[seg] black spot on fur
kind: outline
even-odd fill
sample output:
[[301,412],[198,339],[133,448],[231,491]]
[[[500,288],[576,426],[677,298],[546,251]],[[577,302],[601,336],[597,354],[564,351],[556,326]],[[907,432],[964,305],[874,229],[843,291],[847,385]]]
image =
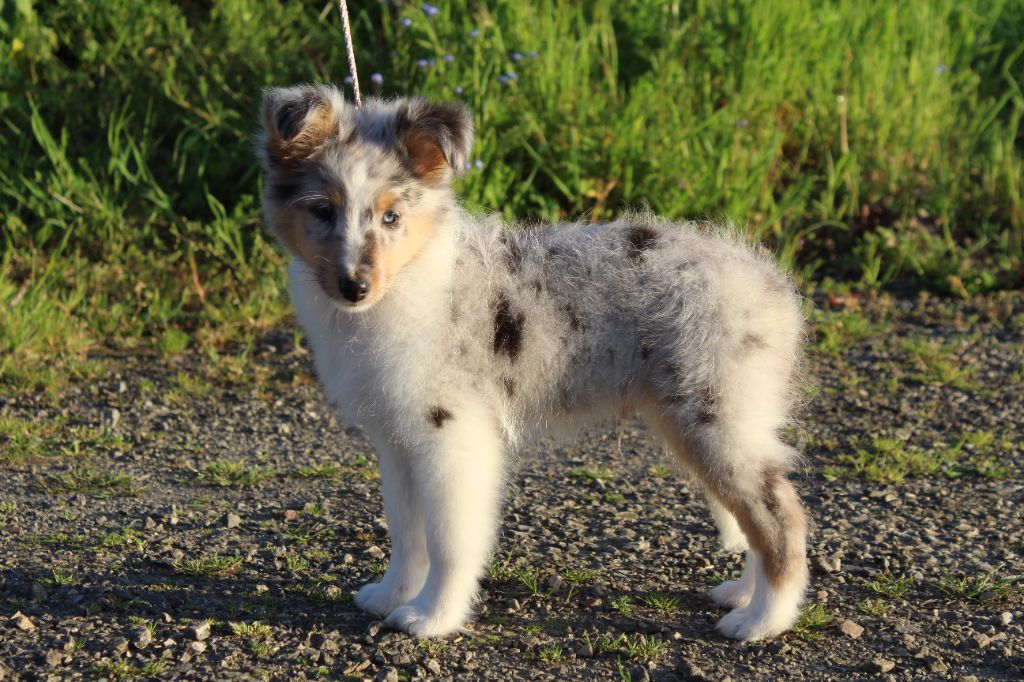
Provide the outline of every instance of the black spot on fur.
[[639,225],[633,225],[628,229],[626,234],[627,246],[627,254],[630,260],[635,263],[639,263],[643,259],[645,251],[654,247],[658,239],[658,235],[656,231],[649,226]]
[[428,416],[431,423],[437,428],[442,428],[445,422],[453,418],[453,415],[443,407],[437,406],[430,409]]
[[514,397],[516,390],[516,385],[513,379],[506,377],[502,379],[502,383],[507,396],[510,398]]
[[745,351],[758,350],[767,348],[768,345],[764,338],[755,334],[746,334],[741,341],[741,349]]
[[522,339],[525,315],[512,309],[512,305],[506,294],[500,293],[495,304],[493,350],[495,354],[504,353],[513,361],[519,356],[522,346]]
[[708,386],[703,389],[701,393],[698,417],[698,421],[703,424],[711,424],[715,422],[717,418],[715,411],[717,401],[714,393],[711,387]]
[[641,360],[645,360],[649,358],[653,349],[653,343],[649,339],[641,338],[639,347]]
[[580,319],[576,313],[571,307],[567,307],[566,310],[569,326],[571,331],[578,332],[584,327]]

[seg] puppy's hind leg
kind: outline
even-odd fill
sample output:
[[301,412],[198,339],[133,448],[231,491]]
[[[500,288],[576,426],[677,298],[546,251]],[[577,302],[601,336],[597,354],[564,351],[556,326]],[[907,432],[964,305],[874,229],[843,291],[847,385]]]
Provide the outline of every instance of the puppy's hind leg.
[[414,489],[408,454],[387,443],[385,438],[374,438],[374,443],[380,459],[384,507],[392,548],[392,552],[387,570],[379,582],[367,584],[360,589],[355,598],[356,604],[363,610],[380,615],[386,615],[398,606],[412,599],[421,589],[426,579],[429,563],[423,517]]
[[705,491],[709,508],[718,530],[721,544],[726,551],[733,552],[745,552],[749,546],[747,539],[734,516],[722,503],[709,493]]
[[392,611],[386,620],[387,624],[419,637],[443,636],[461,628],[470,614],[471,605],[496,535],[500,492],[504,477],[503,446],[493,418],[483,406],[464,403],[444,410],[442,419],[435,412],[430,436],[424,439],[423,447],[410,461],[416,495],[423,511],[430,564],[426,581],[421,591],[414,599]]
[[652,424],[666,439],[675,451],[697,474],[708,490],[735,518],[750,544],[744,574],[740,580],[723,583],[711,592],[715,600],[734,609],[717,624],[721,632],[734,639],[751,640],[774,636],[788,630],[796,620],[808,579],[805,543],[806,519],[795,490],[784,475],[792,453],[770,430],[758,438],[750,438],[751,433],[729,428],[726,420],[692,427],[671,412],[658,410],[651,417]]

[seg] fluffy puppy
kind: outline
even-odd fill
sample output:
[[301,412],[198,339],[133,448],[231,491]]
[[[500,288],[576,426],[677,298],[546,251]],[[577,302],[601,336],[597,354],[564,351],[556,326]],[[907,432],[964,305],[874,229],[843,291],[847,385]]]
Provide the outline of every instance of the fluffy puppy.
[[463,107],[418,99],[368,100],[361,109],[348,105],[331,85],[307,85],[266,91],[259,154],[265,171],[265,220],[290,254],[290,292],[297,316],[312,346],[319,379],[343,420],[363,426],[378,450],[392,555],[383,579],[360,589],[355,602],[395,627],[420,637],[446,635],[464,625],[496,534],[507,452],[525,434],[556,423],[576,423],[584,417],[641,414],[703,485],[727,548],[748,551],[743,577],[712,589],[711,598],[732,609],[717,625],[729,637],[748,640],[773,636],[793,626],[807,581],[804,511],[786,475],[796,454],[776,435],[787,417],[803,322],[794,288],[765,256],[720,233],[642,215],[606,224],[511,228],[495,218],[474,218],[458,206],[449,184],[468,159],[473,136],[471,117]]

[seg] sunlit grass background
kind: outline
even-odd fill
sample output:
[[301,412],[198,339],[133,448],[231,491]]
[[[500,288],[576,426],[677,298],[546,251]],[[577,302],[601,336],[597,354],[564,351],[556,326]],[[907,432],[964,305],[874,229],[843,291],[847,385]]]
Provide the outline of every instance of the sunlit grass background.
[[[368,1],[351,3],[364,92],[462,100],[474,110],[478,134],[472,166],[457,189],[471,207],[525,219],[606,219],[627,208],[646,205],[672,217],[731,219],[774,249],[804,282],[838,279],[866,288],[926,289],[958,296],[1021,286],[1024,213],[1024,2],[960,0],[901,3],[745,0],[723,2],[541,1],[413,3]],[[225,345],[244,349],[287,317],[281,256],[262,230],[259,211],[259,179],[252,151],[262,87],[311,80],[340,82],[348,74],[334,2],[0,0],[0,219],[4,228],[0,261],[0,390],[56,389],[71,376],[96,371],[96,358],[108,350],[204,351],[212,360]]]

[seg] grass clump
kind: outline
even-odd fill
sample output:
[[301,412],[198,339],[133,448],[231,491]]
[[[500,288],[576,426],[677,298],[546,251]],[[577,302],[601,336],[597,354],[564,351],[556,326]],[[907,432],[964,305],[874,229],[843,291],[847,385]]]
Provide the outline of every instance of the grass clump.
[[37,485],[43,491],[49,493],[70,493],[77,492],[90,493],[97,497],[122,496],[131,496],[138,493],[139,488],[131,476],[107,471],[99,470],[87,465],[74,465],[66,471],[55,474],[49,474],[42,480],[38,481]]
[[833,618],[823,604],[813,603],[803,607],[797,620],[792,629],[793,636],[806,641],[818,641],[822,636],[823,630],[832,623]]
[[902,342],[902,349],[909,357],[914,369],[913,378],[924,383],[937,384],[972,392],[978,391],[981,387],[976,381],[977,369],[966,364],[958,357],[955,346],[928,339],[912,338]]
[[233,461],[221,460],[205,465],[198,473],[198,480],[208,485],[223,487],[246,488],[257,487],[266,480],[277,475],[276,471],[270,468],[252,467],[241,461]]
[[228,623],[231,633],[243,640],[243,648],[255,657],[262,658],[270,654],[272,633],[272,627],[256,621],[251,623],[233,622]]
[[224,556],[214,553],[212,554],[202,554],[196,557],[184,557],[174,563],[175,571],[184,575],[207,578],[222,577],[236,572],[241,566],[243,562],[242,558],[237,556]]
[[930,476],[953,478],[964,476],[977,476],[987,478],[1006,478],[1012,471],[1002,462],[1005,454],[995,447],[995,436],[989,431],[966,431],[951,442],[937,443],[930,451],[908,444],[904,440],[880,437],[872,438],[869,444],[852,454],[842,453],[836,456],[837,464],[826,466],[822,474],[831,481],[850,474],[864,478],[869,481],[885,483],[899,483],[908,478]]
[[1021,576],[1000,576],[1004,565],[1000,565],[980,574],[959,577],[949,573],[944,574],[935,585],[939,591],[951,598],[964,601],[997,602],[1002,602],[1022,592]]
[[670,595],[660,592],[655,592],[639,596],[637,600],[662,615],[667,615],[677,610],[680,604],[680,597],[675,595]]
[[900,598],[904,596],[908,590],[913,584],[914,580],[912,576],[906,575],[897,576],[887,572],[879,575],[867,583],[868,589],[875,593],[888,598]]

